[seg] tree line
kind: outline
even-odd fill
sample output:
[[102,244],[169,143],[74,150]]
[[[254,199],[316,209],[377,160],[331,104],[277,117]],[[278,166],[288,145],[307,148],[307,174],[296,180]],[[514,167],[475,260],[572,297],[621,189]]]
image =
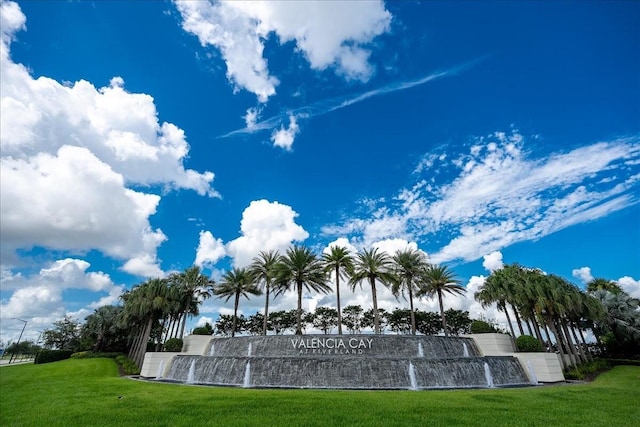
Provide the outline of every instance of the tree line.
[[[447,294],[461,295],[466,291],[450,267],[429,263],[424,252],[411,248],[398,251],[391,255],[376,248],[362,250],[352,255],[345,247],[331,246],[328,252],[318,255],[305,246],[294,245],[281,254],[277,251],[261,251],[247,267],[229,269],[216,283],[195,266],[163,278],[153,278],[134,286],[121,296],[122,305],[102,307],[87,318],[83,327],[85,339],[93,339],[92,350],[100,351],[113,346],[113,331],[125,331],[125,337],[117,344],[126,348],[130,358],[140,366],[151,341],[158,347],[168,339],[183,336],[188,317],[198,315],[200,305],[207,299],[215,296],[233,304],[233,316],[221,315],[214,330],[221,334],[234,336],[238,333],[262,334],[291,332],[302,335],[310,324],[324,332],[336,327],[339,334],[343,333],[343,327],[350,333],[368,328],[378,335],[387,328],[394,332],[413,334],[420,333],[459,333],[451,313],[448,317],[443,302]],[[640,336],[640,311],[638,301],[622,291],[615,283],[600,279],[594,280],[584,292],[563,278],[512,263],[492,272],[474,297],[486,308],[494,304],[506,315],[510,334],[515,338],[514,322],[521,336],[527,334],[536,338],[550,350],[555,349],[569,355],[571,365],[589,360],[584,331],[591,330],[601,346],[621,354],[637,353]],[[305,313],[302,307],[302,293],[336,293],[336,308],[320,307],[313,313]],[[341,284],[356,292],[365,288],[372,298],[372,308],[365,310],[358,306],[341,307],[340,294]],[[408,308],[395,310],[389,313],[378,307],[377,292],[379,286],[387,287],[398,300],[407,300]],[[246,318],[237,315],[241,299],[265,295],[264,311]],[[293,291],[297,296],[297,307],[289,311],[268,312],[271,300],[288,291]],[[415,300],[426,297],[437,299],[439,314],[422,312],[414,308]],[[44,331],[45,342],[59,349],[63,344],[48,340],[52,331]],[[434,323],[434,316],[438,317],[438,328]]]
[[[348,334],[370,333],[374,331],[373,309],[364,310],[360,305],[350,305],[343,308],[341,318],[342,325]],[[339,326],[337,309],[330,307],[321,306],[310,312],[303,310],[302,319],[303,333],[309,328],[313,328],[327,334],[335,332]],[[382,333],[411,334],[411,315],[409,309],[396,308],[390,311],[379,307],[379,325]],[[267,332],[278,335],[295,332],[297,310],[292,310],[271,311],[267,318]],[[417,332],[426,335],[435,335],[443,333],[441,318],[439,313],[417,310],[414,312]],[[447,321],[448,332],[452,335],[470,334],[471,325],[474,320],[469,317],[469,311],[449,309],[444,312]],[[213,325],[208,323],[193,330],[193,334],[225,336],[231,336],[234,330],[234,315],[220,315]],[[263,335],[264,314],[259,312],[249,316],[239,315],[236,320],[235,333],[244,333],[254,335]]]

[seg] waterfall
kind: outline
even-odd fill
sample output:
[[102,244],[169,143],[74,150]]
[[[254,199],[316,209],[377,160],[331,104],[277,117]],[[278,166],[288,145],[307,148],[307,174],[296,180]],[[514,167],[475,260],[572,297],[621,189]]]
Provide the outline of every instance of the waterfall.
[[164,360],[160,360],[160,361],[156,377],[156,380],[158,380],[162,379],[162,377],[164,369]]
[[243,387],[247,388],[251,386],[250,375],[250,362],[247,362],[246,369],[245,367],[245,372],[243,384]]
[[531,384],[536,385],[540,384],[539,383],[534,369],[532,365],[531,360],[528,360],[527,362]]
[[248,354],[247,352],[248,357],[251,357],[252,353],[252,343],[250,342],[248,346]]
[[469,357],[469,352],[467,344],[464,341],[463,343],[463,357]]
[[185,382],[190,383],[194,383],[195,371],[195,363],[196,363],[195,359],[194,359],[191,364],[188,372],[187,381]]
[[485,377],[487,385],[489,388],[493,388],[494,387],[493,378],[491,373],[490,368],[487,362],[485,362],[484,365],[484,369]]
[[424,352],[423,347],[421,342],[419,342],[418,345],[418,357],[424,357]]
[[214,344],[212,341],[209,353],[209,356],[214,356]]
[[417,390],[417,382],[414,365],[413,365],[410,361],[409,366],[410,390]]

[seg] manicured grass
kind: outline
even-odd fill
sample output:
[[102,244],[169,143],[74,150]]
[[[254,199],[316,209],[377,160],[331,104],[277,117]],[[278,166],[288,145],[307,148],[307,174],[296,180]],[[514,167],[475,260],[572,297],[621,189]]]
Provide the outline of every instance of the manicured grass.
[[6,426],[305,426],[494,426],[640,426],[640,367],[619,366],[600,376],[592,383],[579,385],[510,389],[427,391],[263,390],[193,386],[146,382],[119,377],[114,361],[109,359],[75,359],[39,365],[19,365],[0,368],[0,425]]

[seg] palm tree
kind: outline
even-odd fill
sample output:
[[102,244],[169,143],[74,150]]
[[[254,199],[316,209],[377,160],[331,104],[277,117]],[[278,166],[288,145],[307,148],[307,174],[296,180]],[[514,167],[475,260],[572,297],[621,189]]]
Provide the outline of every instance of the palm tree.
[[379,252],[377,248],[370,250],[365,249],[357,253],[354,262],[353,271],[349,283],[353,291],[358,283],[361,287],[363,281],[368,280],[371,287],[373,304],[374,324],[374,330],[375,334],[380,334],[380,321],[377,301],[376,280],[386,286],[392,285],[396,279],[392,271],[392,259],[384,252]]
[[280,257],[279,261],[276,265],[276,281],[278,289],[277,294],[282,293],[294,286],[298,295],[296,319],[296,335],[302,335],[302,299],[303,287],[310,291],[328,293],[331,289],[327,283],[328,279],[323,267],[322,263],[308,248],[297,245],[288,249],[285,255]]
[[196,266],[192,266],[181,273],[175,273],[169,276],[169,281],[177,286],[180,298],[182,321],[180,336],[183,337],[187,319],[189,315],[198,315],[198,304],[191,304],[195,301],[198,303],[207,298],[211,297],[212,293],[212,289],[214,282],[209,278],[201,273],[200,267]]
[[237,321],[237,314],[240,296],[243,296],[249,300],[249,294],[254,295],[261,295],[260,289],[255,285],[253,275],[245,268],[235,268],[226,272],[223,276],[220,283],[214,287],[213,292],[219,298],[226,297],[225,302],[234,296],[234,311],[231,337],[235,336]]
[[416,330],[416,325],[415,312],[413,300],[414,294],[418,287],[424,277],[425,271],[428,267],[428,263],[424,252],[408,248],[404,250],[397,251],[393,257],[394,266],[394,270],[397,280],[392,288],[393,294],[398,298],[399,294],[407,292],[410,305],[410,312],[411,334],[415,336]]
[[338,327],[338,334],[342,335],[342,324],[340,298],[340,277],[349,277],[350,273],[353,269],[353,259],[350,255],[348,249],[344,247],[335,246],[331,246],[329,253],[323,254],[322,259],[324,265],[325,271],[329,273],[331,272],[335,273],[336,283],[337,319]]
[[615,282],[602,278],[595,278],[587,283],[586,287],[588,292],[594,292],[597,290],[603,290],[608,291],[614,294],[618,294],[618,293],[622,292],[622,288]]
[[420,284],[420,288],[416,294],[416,298],[424,296],[431,297],[437,294],[440,309],[442,324],[445,336],[449,335],[446,323],[443,304],[443,293],[455,294],[460,295],[466,292],[466,288],[461,285],[454,272],[449,269],[445,266],[435,265],[430,265],[426,270],[422,281]]
[[121,297],[124,302],[124,307],[121,319],[123,326],[134,330],[135,332],[133,344],[129,352],[129,356],[140,368],[142,365],[146,348],[154,322],[165,316],[170,305],[170,292],[167,280],[164,279],[154,278],[136,286],[130,291],[124,293]]
[[487,278],[479,291],[475,293],[474,298],[485,308],[495,303],[497,304],[498,310],[504,312],[507,319],[507,322],[513,338],[515,338],[515,334],[507,306],[507,301],[510,297],[510,293],[505,275],[501,269],[492,272]]
[[280,258],[278,251],[273,250],[271,251],[261,251],[258,256],[254,258],[249,268],[249,271],[257,281],[263,284],[265,292],[265,304],[263,326],[262,335],[267,335],[269,301],[271,285],[275,277],[275,266]]

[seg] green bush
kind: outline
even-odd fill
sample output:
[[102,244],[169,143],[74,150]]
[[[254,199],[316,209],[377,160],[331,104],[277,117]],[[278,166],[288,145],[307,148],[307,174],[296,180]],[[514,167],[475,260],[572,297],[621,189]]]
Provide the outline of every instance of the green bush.
[[140,369],[131,359],[124,355],[120,354],[115,359],[116,363],[121,367],[123,372],[127,375],[137,375],[140,373]]
[[71,354],[71,358],[75,359],[98,358],[115,358],[123,353],[117,352],[98,352],[84,351],[82,352],[78,352]]
[[522,335],[516,338],[516,347],[519,352],[543,352],[544,348],[538,339],[532,336],[528,335]]
[[164,345],[164,351],[167,352],[179,352],[182,350],[183,344],[183,340],[179,338],[172,338],[168,340],[167,340]]
[[591,379],[597,374],[603,371],[610,369],[612,365],[608,360],[602,359],[597,359],[592,362],[590,362],[575,366],[569,369],[564,372],[565,379],[572,380],[578,380]]
[[213,335],[214,330],[211,324],[207,322],[204,326],[197,327],[193,329],[192,334],[197,335]]
[[494,333],[498,332],[497,329],[487,322],[480,320],[475,320],[471,323],[470,328],[470,332],[473,334],[490,333]]
[[34,362],[34,364],[40,364],[53,362],[62,360],[69,359],[74,352],[70,350],[40,350],[36,355]]

